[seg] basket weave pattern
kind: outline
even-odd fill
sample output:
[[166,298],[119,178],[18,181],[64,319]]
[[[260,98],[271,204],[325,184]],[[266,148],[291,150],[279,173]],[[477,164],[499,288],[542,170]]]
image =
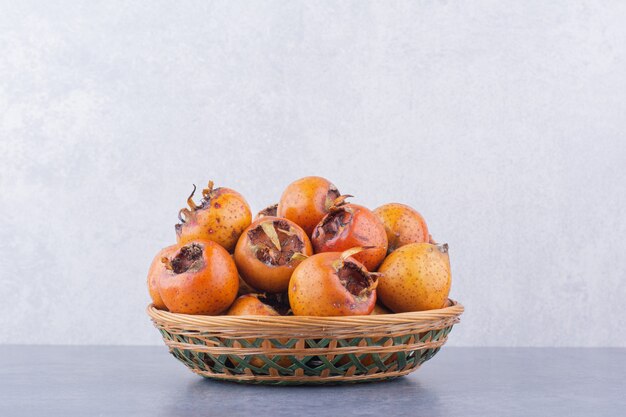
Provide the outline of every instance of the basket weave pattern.
[[449,333],[463,311],[463,306],[453,301],[450,306],[443,309],[409,313],[343,317],[306,317],[292,316],[280,317],[258,316],[199,316],[169,313],[149,306],[147,311],[172,354],[194,372],[204,377],[247,383],[282,385],[360,382],[392,379],[409,373],[434,356],[446,341]]

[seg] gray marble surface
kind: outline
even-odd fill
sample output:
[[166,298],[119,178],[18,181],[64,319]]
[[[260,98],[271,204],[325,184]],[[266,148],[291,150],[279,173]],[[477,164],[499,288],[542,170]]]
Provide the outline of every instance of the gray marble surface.
[[626,374],[626,349],[610,348],[444,348],[436,357],[410,376],[389,382],[344,386],[320,387],[281,387],[247,386],[205,380],[191,373],[167,353],[166,347],[38,346],[6,346],[0,346],[0,416],[7,416],[210,416],[343,416],[561,416],[626,416],[625,384],[622,377]]

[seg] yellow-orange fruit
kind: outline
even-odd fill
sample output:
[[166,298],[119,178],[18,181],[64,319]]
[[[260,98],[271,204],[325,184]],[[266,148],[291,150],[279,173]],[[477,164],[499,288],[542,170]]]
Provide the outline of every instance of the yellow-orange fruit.
[[380,276],[377,290],[379,298],[384,305],[396,313],[444,308],[447,300],[451,284],[451,275],[447,244],[441,245],[434,245],[427,243],[414,243],[400,247],[390,254],[385,259],[379,269]]
[[406,205],[398,203],[389,203],[375,209],[374,212],[384,225],[388,240],[388,252],[390,253],[402,246],[412,243],[421,243],[429,241],[429,235],[427,226],[425,221],[421,214],[412,208]]
[[240,235],[251,223],[252,216],[250,208],[244,197],[239,193],[231,189],[222,187],[214,189],[212,180],[206,189],[202,190],[203,198],[199,206],[193,201],[194,190],[187,200],[189,208],[180,209],[179,216],[180,223],[176,225],[177,243],[182,246],[189,242],[197,240],[209,240],[218,243],[229,252],[233,251]]

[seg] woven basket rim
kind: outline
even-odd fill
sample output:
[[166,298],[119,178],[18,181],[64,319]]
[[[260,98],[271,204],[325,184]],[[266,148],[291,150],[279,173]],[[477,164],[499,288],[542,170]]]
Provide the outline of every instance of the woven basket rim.
[[464,311],[464,306],[455,300],[449,299],[451,305],[440,309],[412,312],[375,315],[321,317],[313,316],[259,316],[255,315],[239,316],[229,316],[223,315],[213,316],[180,314],[157,309],[152,303],[148,305],[147,312],[152,320],[173,325],[186,326],[209,326],[215,328],[227,328],[252,329],[262,327],[296,327],[305,328],[309,327],[344,328],[351,326],[373,326],[406,324],[420,322],[431,322],[435,320],[441,320],[460,316]]

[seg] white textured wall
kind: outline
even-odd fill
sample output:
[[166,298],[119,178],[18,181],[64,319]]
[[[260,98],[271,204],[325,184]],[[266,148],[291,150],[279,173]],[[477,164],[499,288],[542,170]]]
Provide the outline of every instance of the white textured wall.
[[174,240],[173,225],[192,184],[212,179],[243,192],[255,210],[275,201],[290,180],[312,174],[326,176],[370,208],[389,201],[408,202],[424,214],[436,239],[450,243],[453,269],[453,296],[467,305],[466,316],[450,337],[454,345],[532,345],[625,346],[626,215],[626,5],[625,1],[488,2],[425,1],[417,2],[146,2],[142,6],[113,1],[102,4],[1,2],[0,16],[0,343],[155,344],[161,341],[143,311],[148,301],[144,278],[153,253]]

